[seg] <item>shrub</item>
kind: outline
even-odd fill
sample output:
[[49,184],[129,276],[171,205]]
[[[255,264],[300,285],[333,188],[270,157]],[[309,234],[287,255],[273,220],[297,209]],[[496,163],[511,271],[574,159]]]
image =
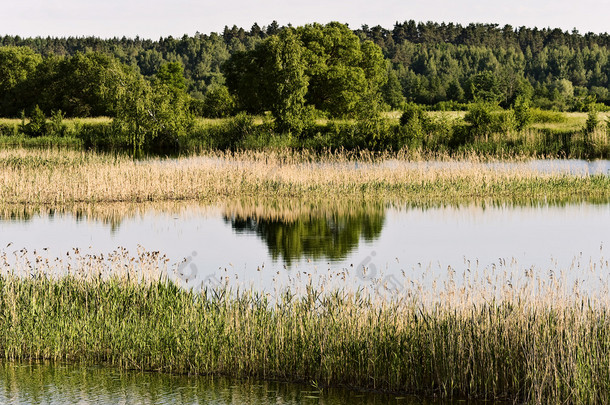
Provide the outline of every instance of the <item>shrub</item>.
[[247,137],[253,134],[255,130],[255,125],[253,117],[243,112],[240,112],[235,116],[227,120],[227,122],[220,126],[217,139],[217,144],[220,149],[234,149]]
[[52,112],[50,120],[48,124],[48,131],[50,135],[64,137],[67,130],[67,126],[63,123],[64,115],[61,110],[57,110]]
[[493,113],[494,107],[488,103],[479,102],[471,104],[467,113],[464,118],[465,121],[470,124],[470,130],[474,136],[480,136],[484,135],[487,137],[493,130],[492,126],[494,122]]
[[515,122],[515,126],[518,131],[522,131],[529,126],[533,119],[533,117],[528,100],[521,96],[516,99],[513,107]]
[[200,106],[201,110],[200,112],[201,116],[211,118],[222,118],[230,116],[235,110],[236,104],[233,96],[231,96],[226,86],[219,86],[209,90],[206,94],[205,97]]
[[586,121],[584,131],[586,134],[590,134],[594,132],[599,123],[599,120],[597,111],[594,107],[590,107],[589,110]]
[[28,136],[33,137],[38,137],[43,136],[47,134],[47,123],[45,114],[41,110],[38,105],[36,105],[29,117],[29,123],[24,125],[25,119],[23,119],[21,131]]

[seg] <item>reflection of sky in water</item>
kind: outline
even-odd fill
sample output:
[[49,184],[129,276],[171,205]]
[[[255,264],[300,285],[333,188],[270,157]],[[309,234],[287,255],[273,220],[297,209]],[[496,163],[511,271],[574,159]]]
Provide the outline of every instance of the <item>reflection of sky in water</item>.
[[[197,282],[212,281],[222,277],[238,278],[240,284],[268,287],[273,284],[273,278],[282,279],[308,273],[322,275],[348,269],[353,279],[363,264],[379,274],[406,274],[413,277],[427,267],[439,276],[445,274],[448,265],[457,270],[466,268],[465,261],[477,262],[481,268],[516,258],[520,268],[536,267],[543,270],[549,268],[568,269],[576,256],[582,255],[582,261],[597,260],[610,246],[610,205],[594,205],[584,203],[564,206],[490,207],[473,206],[420,209],[386,209],[383,215],[383,227],[377,239],[366,241],[362,238],[345,256],[334,261],[306,256],[294,258],[289,266],[280,258],[274,261],[265,242],[253,232],[236,232],[223,217],[221,210],[191,211],[181,214],[151,212],[124,219],[118,229],[111,231],[110,226],[94,220],[76,220],[72,215],[36,216],[29,221],[0,221],[0,250],[11,242],[8,252],[25,247],[30,251],[50,248],[44,255],[50,257],[62,256],[75,247],[79,247],[82,253],[107,253],[120,246],[135,254],[139,244],[148,251],[159,251],[167,255],[175,266],[187,257],[188,265],[180,267],[184,273],[194,275]],[[600,254],[600,245],[605,247]]]
[[478,167],[492,168],[498,170],[503,170],[518,171],[525,170],[539,173],[554,174],[591,175],[610,174],[610,160],[595,160],[591,161],[572,159],[568,160],[556,159],[548,159],[544,160],[528,160],[521,162],[493,162],[489,163],[464,161],[435,161],[407,163],[395,161],[388,161],[383,164],[389,167],[404,166],[421,167],[446,168],[458,169],[461,168],[470,169]]
[[[562,173],[576,175],[589,175],[610,174],[610,160],[603,159],[590,161],[575,159],[533,159],[520,162],[474,162],[466,160],[462,161],[416,161],[408,162],[389,159],[380,163],[344,162],[322,163],[313,164],[318,167],[331,167],[352,170],[364,170],[371,167],[406,168],[418,169],[423,168],[474,169],[478,167],[502,170],[519,171],[524,170],[541,173],[553,174]],[[199,165],[204,162],[208,164],[213,163],[219,166],[241,165],[245,163],[204,156],[198,156],[189,158],[158,160],[156,164],[184,167],[190,167]],[[309,166],[313,163],[304,163],[303,166]],[[151,161],[146,161],[148,165]]]

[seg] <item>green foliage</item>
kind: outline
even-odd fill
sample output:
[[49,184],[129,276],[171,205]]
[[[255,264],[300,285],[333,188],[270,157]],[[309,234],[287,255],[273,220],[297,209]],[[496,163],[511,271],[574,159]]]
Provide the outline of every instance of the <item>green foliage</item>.
[[554,81],[550,88],[552,91],[552,98],[556,100],[561,100],[565,101],[568,100],[574,96],[574,87],[571,81],[567,79],[559,79]]
[[459,81],[454,79],[448,86],[446,91],[446,95],[448,99],[454,101],[459,102],[463,101],[465,97],[465,93],[462,87],[459,82]]
[[392,68],[388,72],[388,79],[386,84],[381,89],[383,96],[384,101],[389,105],[391,109],[399,109],[406,100],[402,92],[402,87],[396,73]]
[[67,130],[67,126],[63,123],[64,117],[64,113],[60,110],[56,110],[51,113],[50,121],[48,122],[48,126],[50,134],[54,136],[58,136],[63,137]]
[[267,39],[252,50],[234,55],[223,67],[229,91],[237,97],[239,107],[253,113],[272,112],[280,130],[300,132],[307,126],[313,108],[323,111],[334,117],[360,117],[373,111],[378,111],[381,100],[380,88],[386,81],[387,74],[385,61],[379,48],[371,42],[361,42],[346,26],[338,23],[331,23],[324,26],[319,24],[307,25],[296,29],[284,28],[278,35]]
[[426,121],[427,117],[424,111],[421,107],[417,105],[412,103],[407,103],[403,108],[403,112],[400,118],[400,125],[403,126],[409,125],[416,121]]
[[258,49],[265,57],[264,71],[268,74],[270,98],[271,96],[270,110],[275,120],[276,128],[279,132],[300,134],[305,128],[313,123],[313,116],[311,110],[305,106],[305,99],[308,89],[309,80],[305,73],[306,67],[303,63],[304,49],[294,31],[288,27],[280,32],[278,36],[273,36],[264,41]]
[[588,114],[587,115],[587,119],[585,124],[584,131],[587,134],[592,134],[595,130],[597,127],[599,123],[599,119],[598,114],[596,109],[592,106],[589,110]]
[[542,123],[546,124],[553,123],[563,123],[567,121],[565,115],[560,112],[556,111],[547,111],[536,108],[532,108],[530,111],[532,115],[532,122],[537,123]]
[[487,136],[492,133],[494,121],[493,113],[495,106],[489,103],[479,102],[471,105],[467,113],[464,118],[465,121],[470,124],[470,131],[475,136],[480,136],[484,135]]
[[201,116],[211,118],[221,118],[230,116],[234,113],[236,106],[235,99],[229,92],[227,86],[221,85],[223,86],[216,86],[208,90],[202,103],[200,112]]
[[42,89],[40,96],[44,111],[48,113],[53,110],[60,109],[69,117],[107,116],[113,114],[113,108],[115,104],[115,92],[125,74],[123,73],[124,68],[113,58],[104,54],[91,52],[84,54],[80,52],[71,57],[62,59],[48,58],[40,67],[37,76],[39,82],[36,86]]
[[376,109],[379,104],[380,89],[387,80],[387,69],[380,47],[369,41],[362,42],[345,25],[334,22],[323,26],[319,24],[308,25],[298,28],[297,32],[307,51],[307,68],[306,73],[310,78],[310,83],[307,95],[307,102],[319,110],[327,112],[333,117],[357,116],[365,109],[363,104],[368,104],[368,109]]
[[46,117],[43,111],[36,105],[29,116],[29,122],[26,124],[22,124],[21,131],[25,134],[31,137],[38,137],[43,136],[47,134],[47,122]]
[[220,129],[220,135],[216,141],[219,148],[224,149],[236,149],[242,141],[255,132],[255,126],[253,117],[243,112],[241,112],[228,120]]
[[496,75],[490,71],[486,71],[474,75],[470,77],[467,83],[467,87],[468,91],[467,95],[468,99],[477,102],[491,103],[500,101],[504,96],[500,87],[500,84]]
[[223,73],[225,77],[227,86],[230,92],[236,99],[238,109],[253,114],[259,114],[269,110],[269,105],[271,97],[269,94],[270,90],[267,73],[263,71],[262,67],[265,66],[264,57],[260,51],[261,45],[250,51],[237,53],[223,64]]
[[186,90],[186,80],[184,76],[184,69],[183,65],[179,62],[170,62],[162,65],[161,66],[156,74],[156,78],[164,85],[170,88],[177,90]]
[[41,56],[33,52],[30,48],[24,47],[0,47],[0,116],[16,117],[21,110],[32,108],[27,104],[33,96],[30,84],[37,67],[42,61]]
[[412,148],[419,148],[423,146],[423,140],[430,125],[430,121],[425,111],[419,106],[412,103],[408,103],[403,108],[404,110],[400,118],[400,127],[398,132],[399,140],[399,147],[406,146]]
[[116,88],[116,114],[114,121],[116,130],[124,133],[129,136],[132,153],[135,156],[139,155],[143,149],[155,149],[174,150],[179,148],[180,142],[192,124],[192,117],[189,110],[189,99],[183,89],[175,86],[176,80],[172,79],[167,81],[162,78],[150,83],[137,73],[131,72],[119,82]]
[[515,126],[518,131],[522,131],[529,126],[533,119],[533,116],[530,107],[529,102],[524,96],[519,96],[516,100],[513,107],[514,114],[515,120]]

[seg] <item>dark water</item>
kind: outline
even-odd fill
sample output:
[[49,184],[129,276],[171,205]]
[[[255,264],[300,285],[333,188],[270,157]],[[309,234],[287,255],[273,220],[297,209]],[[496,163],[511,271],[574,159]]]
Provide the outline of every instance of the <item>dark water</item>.
[[107,367],[90,367],[75,365],[55,365],[7,363],[0,363],[0,404],[47,404],[52,405],[85,404],[200,404],[223,405],[251,404],[256,405],[323,404],[329,405],[350,404],[356,405],[393,404],[411,405],[420,404],[450,404],[467,402],[439,401],[408,396],[359,392],[338,388],[325,388],[320,391],[311,385],[304,385],[267,381],[235,380],[224,378],[178,376],[164,374],[123,371]]

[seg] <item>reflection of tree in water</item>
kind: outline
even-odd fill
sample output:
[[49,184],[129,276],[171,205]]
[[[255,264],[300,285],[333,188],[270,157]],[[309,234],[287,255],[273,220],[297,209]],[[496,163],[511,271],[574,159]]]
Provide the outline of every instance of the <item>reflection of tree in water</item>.
[[231,217],[225,216],[225,221],[231,224],[236,233],[253,233],[262,238],[267,245],[274,260],[281,256],[286,264],[291,264],[293,259],[306,258],[339,260],[345,258],[358,244],[361,238],[367,241],[372,241],[380,235],[384,220],[384,210],[381,208],[376,210],[345,213],[334,212],[319,216],[309,215],[290,220],[257,218],[252,216],[242,217]]

